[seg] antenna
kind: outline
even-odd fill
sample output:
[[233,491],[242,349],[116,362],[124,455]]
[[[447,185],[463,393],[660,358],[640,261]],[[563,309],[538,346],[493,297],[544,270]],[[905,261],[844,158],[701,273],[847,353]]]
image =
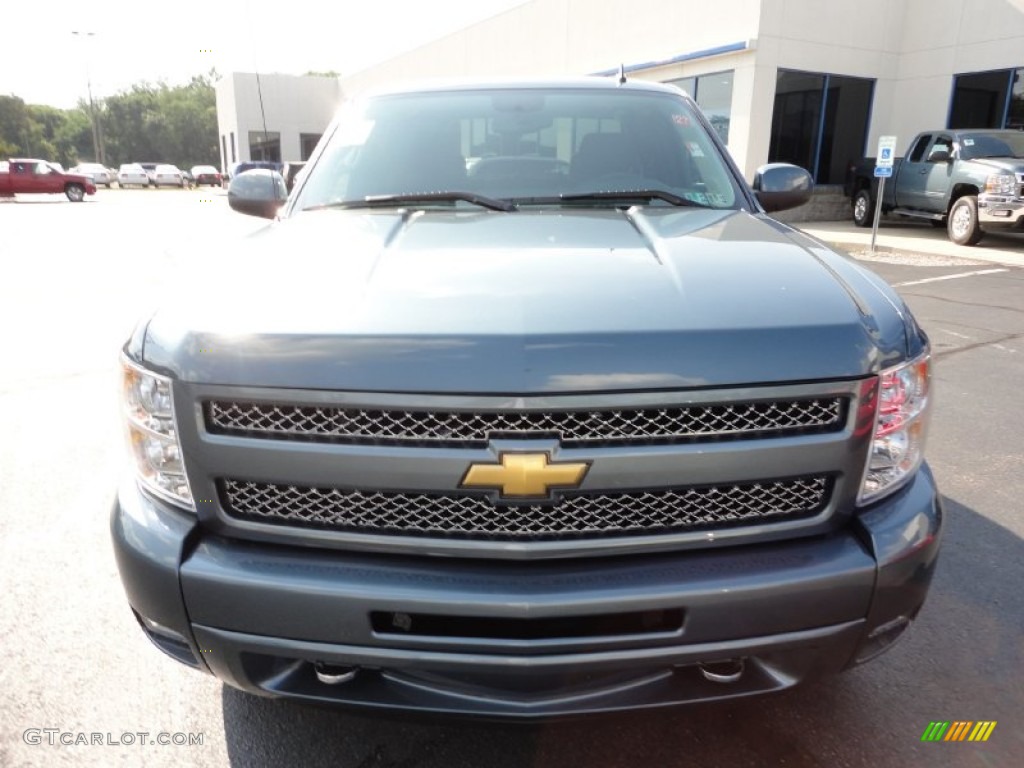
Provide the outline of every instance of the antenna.
[[264,138],[264,147],[265,147],[269,144],[269,136],[267,128],[262,91],[260,74],[258,70],[255,73],[262,121]]
[[624,64],[620,63],[618,74],[618,82],[620,85],[625,84],[627,80],[625,72]]

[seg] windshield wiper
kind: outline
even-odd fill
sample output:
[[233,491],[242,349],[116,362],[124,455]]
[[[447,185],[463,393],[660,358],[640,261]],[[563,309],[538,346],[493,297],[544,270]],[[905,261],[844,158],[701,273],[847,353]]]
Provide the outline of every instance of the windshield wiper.
[[407,193],[390,195],[372,195],[357,199],[340,201],[310,206],[302,210],[306,211],[333,208],[350,208],[371,207],[421,203],[465,201],[492,210],[507,212],[513,212],[517,210],[515,205],[505,200],[463,191],[444,191],[441,192]]
[[711,206],[680,196],[668,191],[653,189],[645,189],[641,190],[601,191],[583,193],[563,194],[559,196],[560,200],[569,201],[608,200],[639,201],[650,201],[656,199],[669,203],[674,206],[687,207],[698,207],[707,208]]

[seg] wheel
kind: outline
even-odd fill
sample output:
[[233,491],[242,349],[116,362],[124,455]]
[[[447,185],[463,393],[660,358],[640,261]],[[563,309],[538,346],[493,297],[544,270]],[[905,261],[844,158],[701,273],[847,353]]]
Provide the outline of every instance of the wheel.
[[68,184],[65,189],[65,193],[68,199],[72,202],[80,202],[84,199],[85,191],[81,185],[77,184]]
[[983,233],[979,224],[977,204],[977,197],[970,195],[965,195],[954,202],[947,218],[947,230],[949,239],[955,243],[962,245],[972,246],[979,242]]
[[874,220],[874,204],[869,189],[863,188],[858,191],[854,197],[852,207],[853,221],[856,226],[861,227],[867,227],[871,226]]

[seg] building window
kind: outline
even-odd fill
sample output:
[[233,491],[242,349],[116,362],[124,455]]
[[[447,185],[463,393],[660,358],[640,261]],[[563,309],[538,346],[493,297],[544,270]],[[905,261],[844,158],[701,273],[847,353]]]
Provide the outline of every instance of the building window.
[[281,162],[281,145],[279,132],[249,131],[249,160],[260,161]]
[[234,132],[230,132],[231,161],[233,165],[236,161],[236,149],[235,136]]
[[320,139],[323,134],[314,134],[300,133],[300,161],[307,161],[310,157]]
[[724,144],[728,142],[733,84],[733,70],[667,81],[690,94],[707,117]]
[[220,167],[222,171],[226,171],[227,160],[226,137],[223,135],[221,135],[221,148],[221,160]]
[[983,128],[1024,128],[1024,68],[1009,70],[1003,70],[966,74],[955,76],[948,127],[952,129]]
[[843,184],[848,165],[863,157],[875,80],[826,74],[778,70],[768,161],[792,163],[808,170],[818,184]]

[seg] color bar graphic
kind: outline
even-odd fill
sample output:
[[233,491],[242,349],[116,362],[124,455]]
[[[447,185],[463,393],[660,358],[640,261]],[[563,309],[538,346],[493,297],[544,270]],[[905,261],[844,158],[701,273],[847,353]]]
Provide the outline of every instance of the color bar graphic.
[[953,741],[958,742],[967,741],[982,742],[988,740],[995,728],[997,721],[931,721],[921,736],[921,741],[935,742],[940,741]]

